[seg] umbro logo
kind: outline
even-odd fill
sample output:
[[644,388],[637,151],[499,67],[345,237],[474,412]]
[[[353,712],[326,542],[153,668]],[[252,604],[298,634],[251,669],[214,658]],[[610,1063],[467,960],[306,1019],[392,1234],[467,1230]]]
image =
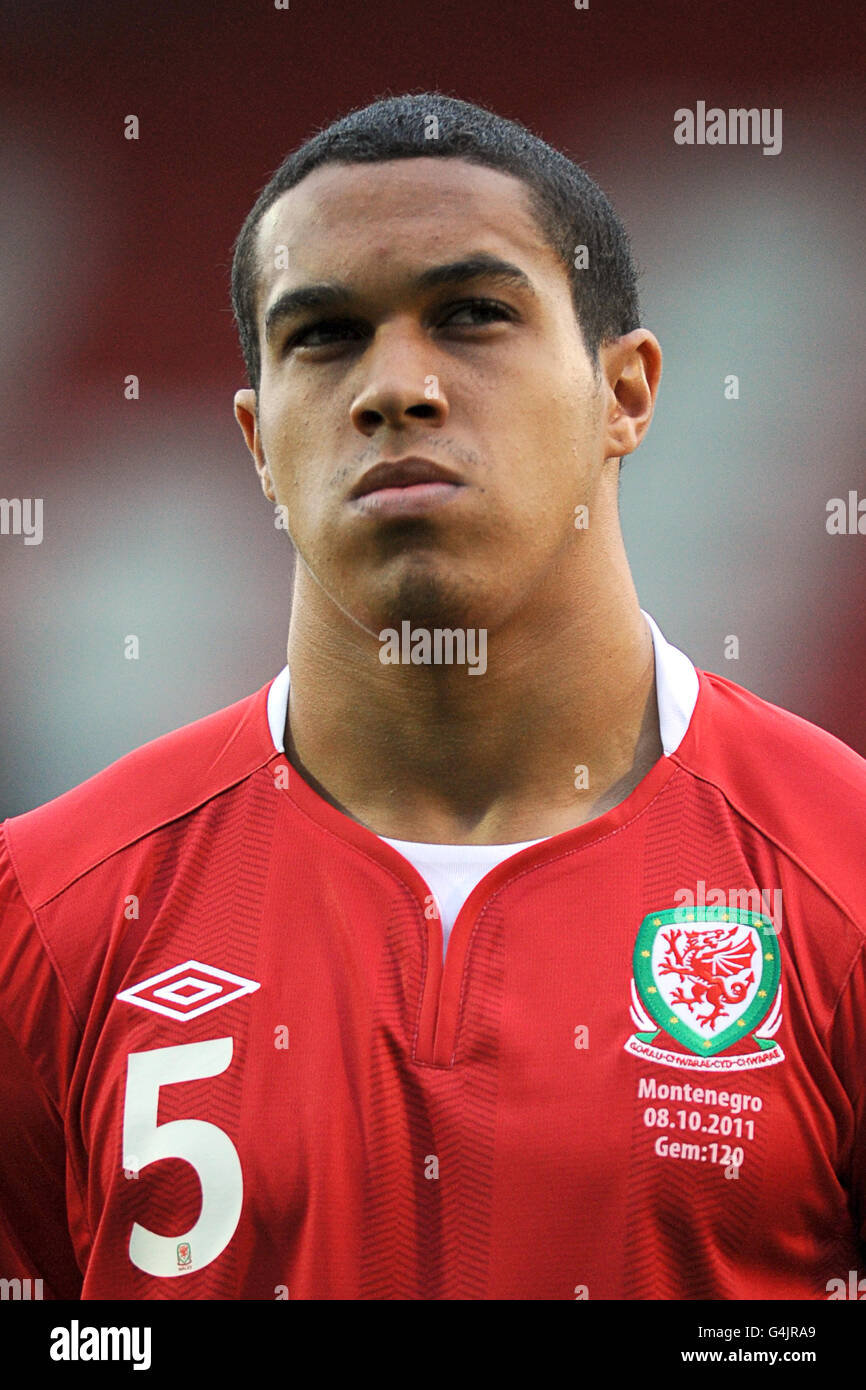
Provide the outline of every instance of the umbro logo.
[[116,999],[183,1021],[199,1016],[259,989],[260,983],[193,960],[189,960],[177,966],[153,976],[119,993]]

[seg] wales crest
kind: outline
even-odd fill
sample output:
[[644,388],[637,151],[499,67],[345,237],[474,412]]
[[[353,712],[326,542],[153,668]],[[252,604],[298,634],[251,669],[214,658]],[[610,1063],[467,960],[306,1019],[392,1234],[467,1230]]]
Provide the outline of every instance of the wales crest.
[[626,1042],[626,1050],[647,1060],[685,1068],[720,1071],[745,1070],[781,1062],[785,1056],[774,1037],[781,1023],[781,959],[778,938],[769,919],[762,914],[720,906],[698,906],[652,912],[644,918],[637,936],[633,960],[631,1017],[638,1030]]

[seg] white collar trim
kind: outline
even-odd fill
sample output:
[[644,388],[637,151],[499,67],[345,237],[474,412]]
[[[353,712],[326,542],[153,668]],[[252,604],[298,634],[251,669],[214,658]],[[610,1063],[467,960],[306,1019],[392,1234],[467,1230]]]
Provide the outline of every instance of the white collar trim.
[[267,700],[267,713],[271,737],[275,747],[280,752],[285,752],[284,743],[284,735],[288,710],[288,703],[290,682],[289,669],[287,664],[270,684]]
[[[664,755],[669,756],[677,749],[687,730],[696,704],[699,688],[697,672],[690,659],[681,651],[667,642],[654,620],[647,612],[641,610],[649,625],[653,641],[660,734]],[[267,700],[267,714],[272,741],[277,751],[284,752],[284,733],[287,717],[290,680],[289,669],[286,665],[270,684]]]
[[691,720],[699,692],[699,678],[690,658],[666,640],[652,617],[645,610],[641,610],[649,625],[654,644],[656,687],[661,741],[665,755],[670,756],[682,742]]

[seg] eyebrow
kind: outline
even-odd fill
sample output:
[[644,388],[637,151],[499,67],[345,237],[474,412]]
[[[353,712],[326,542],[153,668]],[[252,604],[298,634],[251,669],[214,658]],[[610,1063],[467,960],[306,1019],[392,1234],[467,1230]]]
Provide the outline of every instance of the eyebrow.
[[[430,267],[419,274],[411,283],[410,288],[416,291],[433,289],[481,278],[522,290],[532,295],[536,293],[531,281],[524,271],[512,263],[486,252],[476,252],[462,259]],[[304,311],[329,309],[345,305],[353,296],[352,286],[339,282],[322,282],[299,287],[282,293],[266,311],[264,324],[266,340],[270,341],[277,324]]]

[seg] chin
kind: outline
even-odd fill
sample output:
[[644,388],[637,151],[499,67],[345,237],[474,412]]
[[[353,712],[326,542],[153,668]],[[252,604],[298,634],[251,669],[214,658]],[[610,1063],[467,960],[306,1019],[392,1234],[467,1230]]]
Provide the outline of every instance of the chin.
[[441,565],[427,564],[414,565],[393,579],[370,605],[372,622],[363,625],[376,633],[387,627],[398,627],[406,619],[415,627],[429,628],[466,627],[475,625],[478,596],[477,586],[460,584],[457,576]]
[[422,572],[410,572],[402,576],[395,607],[403,609],[403,615],[412,619],[417,625],[432,626],[471,625],[479,596],[478,587],[456,572],[454,566],[445,563]]

